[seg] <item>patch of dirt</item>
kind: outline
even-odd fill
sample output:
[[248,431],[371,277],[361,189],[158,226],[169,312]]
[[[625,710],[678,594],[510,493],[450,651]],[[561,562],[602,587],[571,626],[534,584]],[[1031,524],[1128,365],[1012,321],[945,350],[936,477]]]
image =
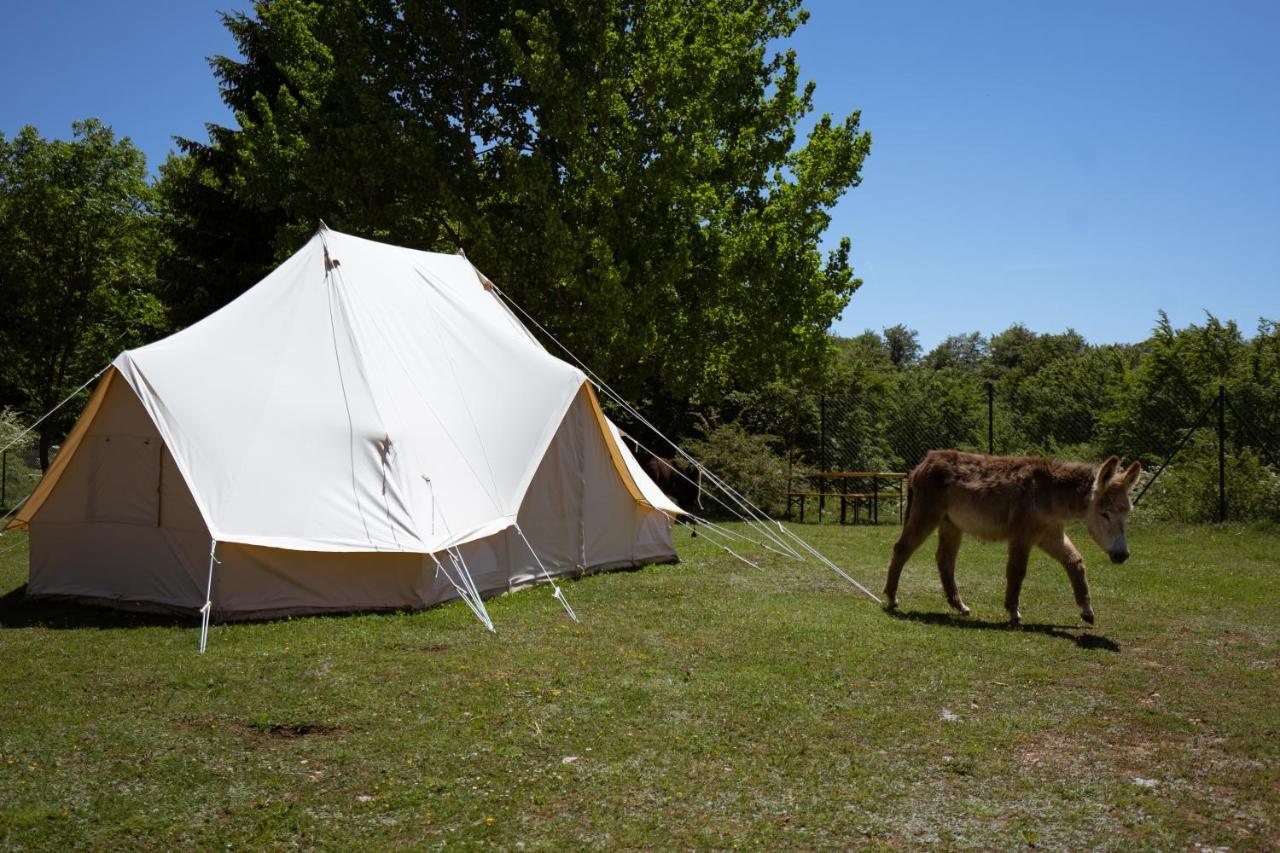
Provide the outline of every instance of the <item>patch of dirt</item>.
[[243,736],[260,737],[264,736],[275,739],[291,740],[312,736],[324,736],[336,734],[341,731],[341,727],[320,723],[274,723],[251,721],[229,720],[193,719],[183,721],[177,724],[180,729],[192,731],[231,731]]
[[302,723],[298,724],[273,724],[262,726],[252,724],[248,727],[256,732],[265,734],[271,737],[283,739],[294,739],[314,735],[325,735],[332,734],[338,731],[337,727],[321,724]]
[[419,646],[415,646],[406,644],[396,644],[395,649],[403,651],[418,651],[431,653],[448,651],[454,648],[453,644],[445,643],[436,643]]

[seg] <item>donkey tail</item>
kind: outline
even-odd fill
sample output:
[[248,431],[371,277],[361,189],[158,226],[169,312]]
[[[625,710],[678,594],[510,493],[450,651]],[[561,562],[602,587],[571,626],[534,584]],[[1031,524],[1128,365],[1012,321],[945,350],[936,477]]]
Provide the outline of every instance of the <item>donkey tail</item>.
[[911,516],[911,512],[914,490],[910,483],[907,484],[907,494],[906,507],[903,519],[904,524]]

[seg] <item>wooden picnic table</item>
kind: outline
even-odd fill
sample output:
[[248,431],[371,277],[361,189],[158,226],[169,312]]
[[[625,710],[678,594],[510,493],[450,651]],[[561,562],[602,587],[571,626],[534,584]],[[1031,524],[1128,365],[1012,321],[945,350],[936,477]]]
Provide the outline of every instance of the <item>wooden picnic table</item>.
[[[818,482],[818,490],[792,490],[787,492],[787,519],[791,518],[793,508],[798,502],[800,511],[800,521],[803,523],[807,498],[818,497],[819,522],[824,514],[826,498],[839,498],[841,506],[840,524],[846,523],[848,507],[852,506],[854,511],[854,524],[861,520],[861,507],[867,506],[869,523],[878,524],[878,514],[881,500],[892,500],[896,498],[898,502],[900,522],[905,522],[903,509],[906,473],[877,471],[832,471],[810,474],[807,478]],[[870,481],[870,489],[850,488],[850,481]],[[833,490],[827,490],[827,482],[843,487]],[[886,488],[880,488],[883,480]]]

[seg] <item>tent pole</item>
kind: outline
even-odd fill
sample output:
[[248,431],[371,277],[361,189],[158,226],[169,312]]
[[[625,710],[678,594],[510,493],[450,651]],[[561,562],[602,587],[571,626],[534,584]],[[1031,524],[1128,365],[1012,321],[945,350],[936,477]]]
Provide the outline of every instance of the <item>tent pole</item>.
[[220,562],[216,557],[217,540],[212,538],[209,559],[206,600],[200,611],[202,615],[202,621],[199,645],[199,653],[203,654],[206,650],[207,640],[212,604],[211,598],[214,564]]

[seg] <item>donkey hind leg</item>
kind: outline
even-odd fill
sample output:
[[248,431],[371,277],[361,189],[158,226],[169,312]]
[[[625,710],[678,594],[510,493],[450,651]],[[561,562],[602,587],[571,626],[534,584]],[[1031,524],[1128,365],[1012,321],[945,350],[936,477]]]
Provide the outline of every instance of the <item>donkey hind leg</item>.
[[1063,530],[1055,530],[1046,535],[1039,544],[1042,550],[1055,560],[1062,564],[1066,571],[1071,584],[1077,605],[1081,608],[1081,618],[1091,625],[1095,621],[1083,558]]
[[901,573],[906,562],[938,525],[942,514],[940,510],[927,508],[928,500],[921,500],[921,496],[916,495],[901,534],[894,545],[884,590],[886,608],[891,610],[897,607],[896,596]]
[[962,615],[968,615],[971,611],[961,600],[955,578],[956,559],[963,535],[960,529],[948,519],[944,517],[938,527],[938,544],[936,559],[941,581],[948,604]]
[[1011,623],[1016,625],[1022,620],[1018,605],[1022,583],[1026,573],[1030,549],[1027,544],[1015,541],[1010,541],[1008,549],[1008,560],[1006,570],[1006,584],[1005,606]]

